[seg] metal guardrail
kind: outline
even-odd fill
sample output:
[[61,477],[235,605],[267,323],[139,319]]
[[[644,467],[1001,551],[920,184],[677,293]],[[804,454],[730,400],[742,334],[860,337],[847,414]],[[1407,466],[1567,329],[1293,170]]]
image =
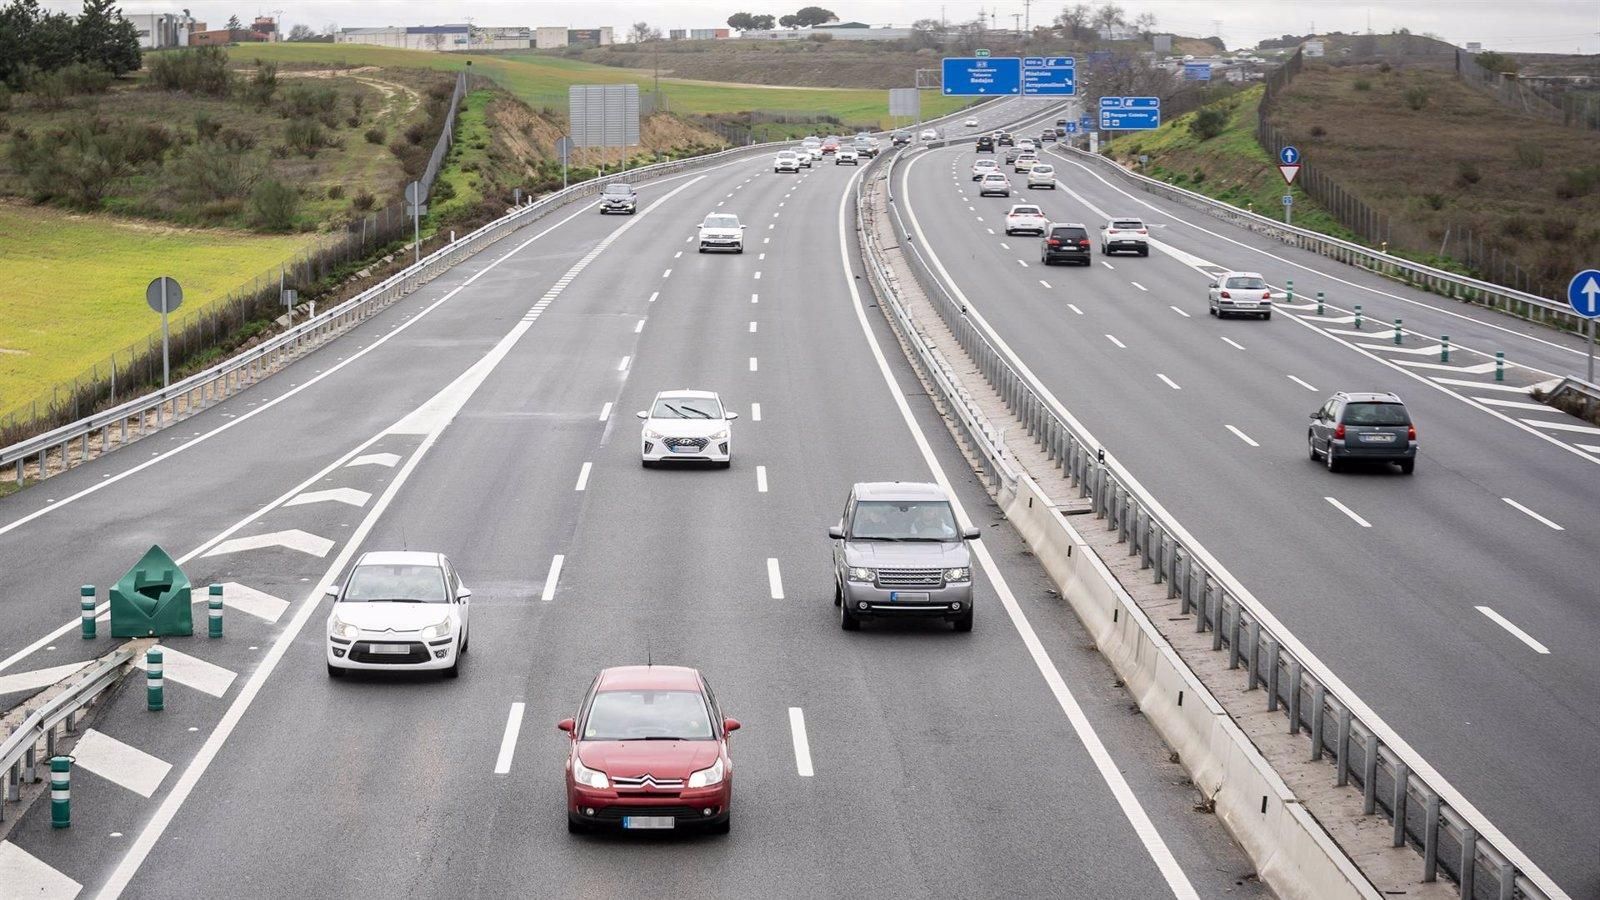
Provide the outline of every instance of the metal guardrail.
[[[1284,712],[1290,734],[1309,733],[1311,760],[1333,759],[1335,784],[1361,787],[1365,814],[1380,812],[1393,823],[1394,846],[1411,845],[1422,853],[1424,880],[1432,881],[1441,869],[1459,883],[1461,898],[1489,897],[1561,900],[1565,894],[1294,637],[1207,554],[1076,422],[1061,418],[935,273],[895,203],[890,204],[900,246],[914,277],[958,341],[1027,430],[1090,505],[1095,519],[1104,520],[1157,583],[1166,583],[1169,598],[1179,598],[1182,613],[1193,613],[1195,632],[1211,631],[1212,650],[1228,652],[1229,669],[1245,668],[1249,691],[1264,689],[1266,709]],[[885,156],[892,189],[893,170],[905,153],[896,151]]]
[[[21,782],[25,774],[31,784],[39,782],[38,765],[56,755],[57,727],[65,723],[67,731],[73,730],[75,716],[105,690],[120,679],[125,669],[134,662],[135,650],[124,648],[99,661],[84,678],[33,712],[0,743],[0,772],[4,773],[4,781],[0,783],[0,820],[4,817],[4,803],[19,800]],[[41,740],[46,744],[42,761],[37,749]]]
[[1296,247],[1354,266],[1361,267],[1446,297],[1492,308],[1523,319],[1571,331],[1582,332],[1584,320],[1566,304],[1501,285],[1437,269],[1357,244],[1287,224],[1131,171],[1102,156],[1076,148],[1057,145],[1056,153],[1089,163],[1151,193]]

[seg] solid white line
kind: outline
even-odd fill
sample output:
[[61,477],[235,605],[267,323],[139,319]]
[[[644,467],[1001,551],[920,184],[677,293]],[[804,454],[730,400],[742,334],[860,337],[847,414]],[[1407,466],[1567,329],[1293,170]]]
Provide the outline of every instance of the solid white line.
[[1048,282],[1041,279],[1039,282],[1043,287],[1047,289],[1051,289],[1051,285]]
[[1116,346],[1119,348],[1126,349],[1126,345],[1111,334],[1104,335]]
[[639,319],[634,329],[634,333],[641,333],[645,323],[645,319]]
[[769,581],[770,598],[778,600],[784,599],[779,562],[777,558],[768,558],[766,562]]
[[554,599],[564,561],[564,555],[556,553],[553,557],[541,594],[541,602],[549,602]]
[[761,407],[760,403],[751,403],[751,415],[752,421],[762,421]]
[[1508,497],[1502,497],[1503,501],[1518,510],[1554,530],[1561,531],[1565,530],[1564,527],[1524,505]]
[[602,422],[607,421],[611,412],[613,407],[613,403],[608,401],[603,406],[598,420]]
[[1074,304],[1068,302],[1067,307],[1073,312],[1078,315],[1084,315],[1083,311]]
[[1245,350],[1245,347],[1230,338],[1224,336],[1220,339],[1239,350]]
[[586,490],[587,481],[588,481],[592,467],[592,462],[587,461],[582,464],[577,482],[576,481],[575,491],[582,491]]
[[765,465],[758,465],[756,469],[757,491],[763,493],[768,492],[767,472]]
[[1332,496],[1323,498],[1328,502],[1362,527],[1367,528],[1372,527],[1370,523],[1354,512],[1348,507]]
[[1232,424],[1224,426],[1230,431],[1251,447],[1260,447],[1258,443]]
[[1143,292],[1148,292],[1148,289],[1143,286],[1137,282],[1130,282],[1134,287]]
[[[972,550],[1037,668],[1144,847],[1179,900],[1197,900],[1199,896],[1130,786],[1048,653],[983,540],[972,544]],[[954,488],[929,443],[889,365],[870,323],[854,276],[847,236],[854,233],[847,220],[849,192],[840,199],[838,219],[839,250],[845,265],[845,286],[852,299],[856,318],[897,407],[935,481],[946,492],[960,521],[971,522]],[[913,216],[921,241],[928,244]]]
[[1158,372],[1156,376],[1174,390],[1181,390],[1181,387],[1170,378],[1164,374]]
[[1191,317],[1190,314],[1181,308],[1175,305],[1169,307],[1180,315],[1187,318]]
[[812,777],[814,773],[811,757],[808,738],[802,709],[798,707],[789,707],[789,715],[797,769],[797,774],[801,777]]
[[1297,377],[1292,375],[1286,376],[1292,381],[1309,390],[1316,391],[1316,387]]
[[753,356],[749,358],[749,371],[754,372],[758,371],[758,358]]
[[494,774],[505,774],[509,773],[524,714],[525,704],[521,702],[513,702],[510,707],[494,769]]
[[757,333],[757,322],[752,320],[749,324],[749,333]]
[[1546,646],[1533,638],[1524,631],[1488,606],[1475,606],[1478,611],[1503,628],[1538,653],[1548,655],[1550,652]]

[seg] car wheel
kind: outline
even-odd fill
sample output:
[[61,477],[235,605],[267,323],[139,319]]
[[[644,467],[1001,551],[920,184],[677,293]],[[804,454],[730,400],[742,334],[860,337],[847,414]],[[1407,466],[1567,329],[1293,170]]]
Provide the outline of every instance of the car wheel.
[[460,655],[458,651],[457,659],[446,669],[442,671],[445,678],[450,679],[458,678],[460,674]]
[[858,631],[860,627],[860,619],[856,617],[847,604],[840,603],[840,623],[842,630],[849,631]]
[[1407,475],[1413,474],[1415,469],[1415,462],[1414,458],[1409,460],[1403,460],[1398,463],[1402,474]]
[[1139,249],[1139,256],[1144,257],[1148,257],[1149,251],[1147,247]]
[[702,247],[700,247],[697,252],[703,254],[706,252],[706,248]]
[[1273,315],[1269,312],[1262,314],[1261,318],[1265,321],[1270,320]]
[[590,830],[587,824],[576,821],[569,816],[567,819],[567,830],[569,834],[588,834]]
[[728,835],[731,831],[731,813],[723,821],[712,824],[709,828],[710,833],[718,835]]
[[1335,453],[1331,440],[1324,452],[1324,457],[1326,466],[1329,472],[1338,472],[1342,469],[1342,464],[1338,459]]
[[718,462],[718,467],[723,469],[727,469],[731,468],[731,459],[732,458]]
[[973,625],[973,611],[969,608],[966,614],[951,621],[955,631],[959,633],[967,633],[972,631]]
[[345,677],[346,670],[331,663],[327,663],[328,676],[336,679]]
[[842,606],[843,599],[842,588],[836,577],[835,583],[834,606]]
[[1314,434],[1308,430],[1307,437],[1308,455],[1310,460],[1314,461],[1318,461],[1320,457],[1315,445]]
[[742,245],[735,249],[735,254],[743,254],[743,249]]

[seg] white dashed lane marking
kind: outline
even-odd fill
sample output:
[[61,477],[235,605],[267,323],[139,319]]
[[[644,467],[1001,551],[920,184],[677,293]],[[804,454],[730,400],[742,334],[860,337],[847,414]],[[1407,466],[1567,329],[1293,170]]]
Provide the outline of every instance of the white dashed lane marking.
[[1476,605],[1477,610],[1538,653],[1547,656],[1550,652],[1547,647],[1489,607]]
[[592,467],[592,462],[587,461],[582,464],[577,482],[575,486],[575,491],[582,491],[586,490],[587,483],[591,473]]
[[1232,433],[1251,447],[1260,447],[1259,443],[1254,440],[1232,424],[1224,426]]
[[541,602],[548,602],[553,600],[559,582],[560,574],[564,564],[564,555],[556,553],[553,557],[541,594]]
[[1372,527],[1369,522],[1357,514],[1348,507],[1332,496],[1323,498],[1329,503],[1347,516],[1363,528],[1368,528]]
[[1503,501],[1514,508],[1555,531],[1565,531],[1564,527],[1524,505],[1509,497],[1503,497]]

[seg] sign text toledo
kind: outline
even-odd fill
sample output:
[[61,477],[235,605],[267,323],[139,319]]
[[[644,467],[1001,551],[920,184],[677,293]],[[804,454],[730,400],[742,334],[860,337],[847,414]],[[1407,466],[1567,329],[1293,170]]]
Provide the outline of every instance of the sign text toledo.
[[1020,58],[1010,57],[1006,58],[943,58],[942,63],[942,92],[946,95],[969,96],[977,95],[990,96],[1016,95],[1020,93],[1022,78]]

